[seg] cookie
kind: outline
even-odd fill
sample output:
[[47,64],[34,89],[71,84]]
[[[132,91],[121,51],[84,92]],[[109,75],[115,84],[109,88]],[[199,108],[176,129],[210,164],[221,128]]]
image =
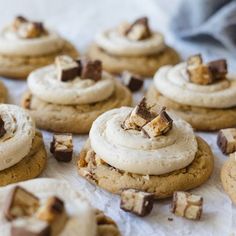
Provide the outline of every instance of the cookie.
[[175,113],[180,117],[187,121],[187,122],[191,124],[194,129],[200,131],[213,131],[217,130],[236,126],[236,108],[232,107],[233,108],[220,109],[196,107],[187,105],[183,105],[174,101],[169,99],[160,94],[155,88],[153,84],[149,89],[146,95],[149,102],[153,103],[157,103],[164,106],[168,107],[169,110]]
[[0,103],[5,103],[7,99],[7,89],[3,83],[4,82],[0,81]]
[[0,172],[0,186],[4,186],[9,184],[14,183],[25,180],[34,178],[40,175],[46,164],[47,155],[43,142],[43,138],[41,132],[37,130],[33,141],[32,147],[28,155],[27,155],[19,162],[15,165],[1,171]]
[[43,66],[53,63],[56,56],[65,54],[69,55],[74,58],[78,57],[78,53],[76,49],[70,42],[66,41],[65,40],[65,44],[61,51],[49,54],[47,54],[40,56],[18,56],[14,55],[10,56],[8,55],[0,54],[0,74],[1,76],[15,79],[26,79],[29,73],[34,70]]
[[92,44],[88,50],[88,56],[92,59],[98,59],[102,61],[104,69],[111,73],[118,74],[126,70],[138,75],[149,77],[153,76],[157,69],[162,66],[168,64],[175,64],[179,62],[180,58],[177,52],[173,48],[167,47],[161,52],[157,54],[153,55],[145,56],[114,56],[107,53],[96,45],[97,44]]
[[206,142],[199,137],[197,137],[198,149],[195,159],[190,165],[182,169],[166,174],[157,176],[151,175],[139,175],[121,171],[111,166],[110,166],[100,159],[100,163],[95,161],[96,155],[91,148],[89,141],[88,140],[81,152],[77,163],[79,174],[92,183],[97,185],[115,194],[120,194],[122,189],[129,188],[137,189],[155,194],[155,198],[160,199],[172,196],[173,192],[179,190],[188,190],[196,187],[204,183],[210,176],[213,170],[214,162],[214,157],[210,148]]
[[221,171],[221,179],[224,189],[231,199],[234,204],[236,204],[236,163],[235,154],[232,154],[229,158],[224,164]]
[[28,92],[25,94],[22,100],[22,106],[27,109],[36,122],[37,127],[40,128],[56,132],[65,132],[78,133],[82,134],[84,133],[88,133],[91,127],[93,121],[101,114],[106,111],[116,107],[127,106],[131,105],[132,101],[132,96],[127,88],[126,88],[117,82],[115,91],[110,97],[103,101],[95,103],[90,104],[78,105],[58,105],[50,103],[45,102],[32,95]]

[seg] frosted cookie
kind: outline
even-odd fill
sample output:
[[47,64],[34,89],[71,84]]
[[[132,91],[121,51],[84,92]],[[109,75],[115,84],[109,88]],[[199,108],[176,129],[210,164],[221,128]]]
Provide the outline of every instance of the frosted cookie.
[[153,76],[156,70],[163,65],[178,63],[180,59],[176,51],[165,44],[164,37],[161,33],[152,31],[149,27],[147,16],[142,18],[138,19],[132,24],[125,22],[115,28],[107,30],[98,34],[95,39],[95,42],[89,47],[88,54],[92,59],[99,59],[103,62],[105,70],[112,73],[119,74],[126,70],[145,77]]
[[36,125],[40,128],[57,132],[88,133],[93,121],[102,113],[113,108],[120,107],[126,105],[131,105],[132,99],[131,94],[127,88],[119,83],[113,76],[102,70],[102,65],[100,61],[80,60],[74,60],[67,56],[61,56],[56,58],[55,64],[37,70],[31,73],[28,78],[28,83],[29,91],[24,96],[22,102],[22,106],[27,109],[36,121]]
[[42,22],[34,22],[27,19],[21,16],[19,16],[14,19],[12,23],[3,28],[0,32],[0,76],[3,76],[16,79],[26,79],[29,73],[34,70],[40,67],[53,63],[56,56],[64,54],[67,54],[73,57],[77,57],[78,53],[74,46],[71,43],[64,39],[53,30],[45,27]]
[[147,93],[147,97],[149,101],[156,102],[161,105],[168,107],[168,109],[184,119],[192,125],[195,130],[209,131],[232,127],[236,125],[236,85],[235,76],[229,75],[227,71],[227,65],[225,59],[218,60],[207,63],[203,63],[201,55],[196,55],[189,58],[187,62],[181,63],[175,66],[165,66],[155,73],[154,84],[149,89]]
[[70,185],[63,181],[52,179],[40,178],[33,180],[27,181],[1,188],[0,193],[0,216],[1,214],[0,224],[1,236],[8,236],[31,235],[40,236],[42,235],[49,236],[119,236],[120,234],[117,226],[113,220],[103,214],[103,212],[93,209],[83,195],[73,190]]
[[155,198],[163,198],[170,197],[175,191],[192,189],[204,183],[209,177],[213,171],[214,158],[210,148],[206,142],[200,138],[196,137],[190,125],[170,112],[167,113],[164,108],[160,110],[155,107],[148,107],[144,98],[134,109],[126,107],[109,111],[98,117],[93,124],[89,134],[89,139],[82,150],[78,160],[78,166],[79,174],[87,179],[91,182],[111,192],[119,194],[125,189],[135,189],[155,194]]
[[29,114],[20,107],[13,105],[0,104],[0,151],[1,155],[0,166],[0,186],[6,185],[12,183],[18,182],[23,180],[35,178],[41,173],[45,166],[46,162],[46,153],[41,133],[35,129],[35,125]]

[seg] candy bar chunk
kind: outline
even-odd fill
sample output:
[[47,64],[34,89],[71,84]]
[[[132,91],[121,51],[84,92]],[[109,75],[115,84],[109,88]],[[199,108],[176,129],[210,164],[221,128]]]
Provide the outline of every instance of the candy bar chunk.
[[47,199],[46,203],[42,205],[38,211],[37,210],[36,217],[39,219],[47,222],[50,224],[51,230],[52,235],[57,235],[61,232],[65,225],[68,218],[63,201],[57,197],[51,197]]
[[154,118],[154,115],[150,110],[147,105],[146,98],[143,98],[139,104],[135,107],[129,116],[125,120],[123,125],[124,129],[138,129],[142,127]]
[[228,154],[232,153],[236,151],[236,128],[229,128],[227,129],[221,129],[218,134],[217,137],[217,144],[221,150],[223,154]]
[[151,32],[148,23],[148,19],[146,16],[135,21],[126,32],[126,37],[131,40],[136,41],[143,40],[150,37],[151,36]]
[[53,137],[53,141],[51,142],[50,149],[51,152],[56,159],[58,161],[65,162],[69,162],[72,160],[73,150],[73,145],[72,134],[70,133],[66,133],[68,134],[54,134]]
[[4,125],[4,122],[2,118],[0,116],[0,138],[4,136],[6,132]]
[[17,16],[16,18],[15,16],[14,22],[13,20],[12,26],[14,30],[18,30],[19,28],[23,23],[27,23],[28,21],[25,17],[21,16]]
[[129,29],[131,25],[127,22],[122,22],[117,28],[117,30],[120,35],[125,35],[126,33]]
[[148,215],[151,211],[153,207],[154,199],[154,195],[150,193],[145,192],[133,189],[127,189],[122,191],[121,196],[120,208],[124,210],[124,211],[131,212],[139,216],[144,216]]
[[228,72],[227,69],[227,63],[225,59],[218,59],[220,60],[216,60],[208,63],[209,68],[212,73],[215,80],[220,80],[225,79]]
[[197,55],[190,56],[187,60],[187,65],[190,66],[198,66],[202,64],[203,62],[201,54],[195,54]]
[[189,66],[188,65],[187,70],[189,77],[190,82],[197,84],[203,85],[207,85],[213,83],[214,79],[213,75],[211,71],[207,65],[201,64],[201,65],[194,66],[196,65]]
[[142,127],[142,129],[148,136],[152,138],[156,137],[160,135],[162,135],[168,132],[172,127],[173,120],[171,119],[165,110],[165,109],[166,108],[162,109],[158,116],[151,121],[146,124],[146,125]]
[[75,79],[76,76],[77,78],[79,71],[79,64],[74,60],[70,57],[65,55],[60,56],[56,57],[55,62],[56,67],[57,71],[57,77],[59,80],[64,82]]
[[14,221],[13,222],[11,226],[11,236],[51,236],[51,234],[50,225],[45,221],[32,217],[22,217],[24,218],[20,218]]
[[122,80],[124,85],[129,88],[130,91],[134,92],[140,90],[142,87],[144,82],[143,79],[136,75],[134,75],[130,73],[127,71],[125,72],[123,72],[122,76]]
[[39,207],[39,199],[31,193],[19,186],[16,186],[10,193],[7,197],[7,199],[5,205],[4,214],[6,218],[6,219],[10,221],[19,217],[26,216],[30,216],[34,214],[37,210]]
[[81,63],[82,64],[81,79],[90,79],[96,81],[101,80],[102,76],[102,62],[99,60],[92,61],[90,60],[82,60]]
[[188,193],[189,192],[185,192],[177,191],[178,192],[174,192],[172,204],[171,209],[172,213],[176,214],[175,215],[184,217],[191,220],[198,220],[200,219],[202,214],[203,198],[200,196]]

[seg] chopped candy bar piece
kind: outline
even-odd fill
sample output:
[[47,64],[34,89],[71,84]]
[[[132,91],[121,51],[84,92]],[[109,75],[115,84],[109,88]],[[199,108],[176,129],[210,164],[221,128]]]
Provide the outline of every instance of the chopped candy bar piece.
[[122,80],[124,85],[129,88],[129,90],[133,92],[138,91],[142,87],[144,82],[143,79],[138,76],[134,75],[133,75],[127,71],[125,72],[123,72],[122,76]]
[[224,129],[220,130],[217,136],[217,144],[221,150],[223,154],[228,154],[232,153],[236,151],[236,128],[227,128],[229,129]]

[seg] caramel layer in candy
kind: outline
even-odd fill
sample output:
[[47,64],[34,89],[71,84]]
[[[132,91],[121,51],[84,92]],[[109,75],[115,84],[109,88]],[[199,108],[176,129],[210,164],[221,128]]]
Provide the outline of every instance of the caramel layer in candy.
[[50,147],[50,151],[56,159],[58,161],[64,162],[68,162],[72,160],[73,150],[73,145],[72,134],[70,133],[66,133],[68,134],[54,134],[53,136],[53,140],[51,143]]
[[60,56],[56,57],[55,62],[57,73],[57,77],[59,80],[64,82],[75,79],[78,75],[79,69],[79,64],[74,60],[70,57],[65,55]]
[[217,137],[217,145],[218,145],[222,152],[222,153],[227,154],[232,153],[236,151],[236,128],[230,128],[226,129],[221,129],[218,134]]
[[135,214],[139,216],[144,216],[148,215],[151,211],[153,207],[154,199],[154,195],[150,193],[144,192],[138,190],[132,189],[127,189],[122,191],[121,196],[120,208],[124,210]]
[[174,192],[172,204],[171,209],[172,213],[176,214],[175,215],[184,217],[191,220],[198,220],[200,219],[202,214],[203,198],[200,196],[188,193],[189,192],[185,192],[177,191],[178,192]]
[[19,186],[17,186],[13,188],[13,189],[7,197],[5,205],[4,214],[6,218],[6,219],[10,220],[10,221],[16,218],[24,216],[30,216],[34,214],[36,212],[39,207],[39,199],[31,193]]

